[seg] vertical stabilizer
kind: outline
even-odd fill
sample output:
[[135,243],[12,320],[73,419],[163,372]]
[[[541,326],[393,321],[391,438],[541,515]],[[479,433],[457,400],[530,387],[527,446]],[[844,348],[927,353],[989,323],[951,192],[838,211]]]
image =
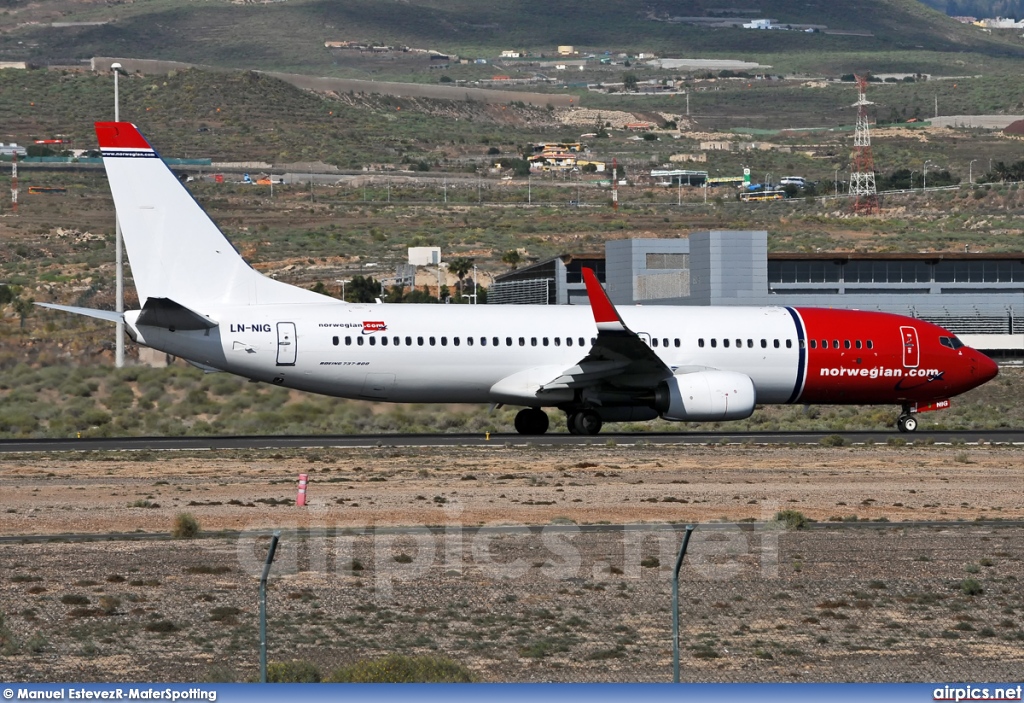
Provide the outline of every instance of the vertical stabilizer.
[[244,305],[313,302],[324,302],[324,296],[267,278],[250,267],[134,126],[125,122],[97,122],[95,127],[135,283],[141,305],[148,299],[169,299],[194,310],[205,311],[220,305]]

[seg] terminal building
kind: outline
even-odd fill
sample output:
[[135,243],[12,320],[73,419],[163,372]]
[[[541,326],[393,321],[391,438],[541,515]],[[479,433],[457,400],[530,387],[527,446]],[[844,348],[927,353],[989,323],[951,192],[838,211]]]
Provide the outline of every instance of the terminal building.
[[843,308],[890,312],[931,321],[958,335],[964,343],[999,357],[1024,357],[1024,253],[988,253],[948,252],[924,253],[768,253],[766,231],[711,231],[690,234],[689,238],[617,240],[606,242],[604,254],[562,255],[498,276],[488,292],[489,304],[588,304],[581,268],[592,267],[616,305],[768,305]]

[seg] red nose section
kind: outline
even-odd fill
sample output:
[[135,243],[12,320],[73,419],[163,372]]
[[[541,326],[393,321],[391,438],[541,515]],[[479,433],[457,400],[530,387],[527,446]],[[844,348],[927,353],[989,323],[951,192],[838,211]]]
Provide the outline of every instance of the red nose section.
[[998,366],[994,361],[982,353],[972,350],[972,361],[976,360],[976,374],[978,386],[992,379],[998,375]]

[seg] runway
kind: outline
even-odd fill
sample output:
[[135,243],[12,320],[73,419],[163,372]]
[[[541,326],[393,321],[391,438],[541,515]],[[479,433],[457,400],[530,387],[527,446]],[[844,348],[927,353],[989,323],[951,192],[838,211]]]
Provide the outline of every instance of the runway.
[[706,444],[811,445],[839,442],[834,438],[842,438],[842,445],[886,444],[893,440],[901,440],[908,443],[963,444],[991,443],[996,444],[1024,444],[1024,430],[996,430],[930,431],[902,434],[894,431],[814,432],[690,432],[668,433],[611,433],[589,436],[554,433],[536,436],[513,434],[379,434],[345,435],[145,437],[0,439],[0,453],[90,451],[143,451],[299,449],[341,447],[422,447],[473,446],[503,448],[507,446],[570,446],[647,444],[652,445]]

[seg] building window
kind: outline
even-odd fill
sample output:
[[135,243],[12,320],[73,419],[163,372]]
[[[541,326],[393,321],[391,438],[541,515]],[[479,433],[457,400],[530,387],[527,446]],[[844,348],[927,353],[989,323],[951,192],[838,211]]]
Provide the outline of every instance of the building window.
[[646,268],[652,270],[685,270],[689,269],[689,254],[683,253],[646,253]]
[[928,262],[903,260],[889,261],[867,261],[848,261],[844,267],[844,280],[848,283],[910,283],[931,282],[931,271]]
[[768,278],[769,284],[776,283],[830,283],[839,281],[842,263],[834,261],[768,261]]

